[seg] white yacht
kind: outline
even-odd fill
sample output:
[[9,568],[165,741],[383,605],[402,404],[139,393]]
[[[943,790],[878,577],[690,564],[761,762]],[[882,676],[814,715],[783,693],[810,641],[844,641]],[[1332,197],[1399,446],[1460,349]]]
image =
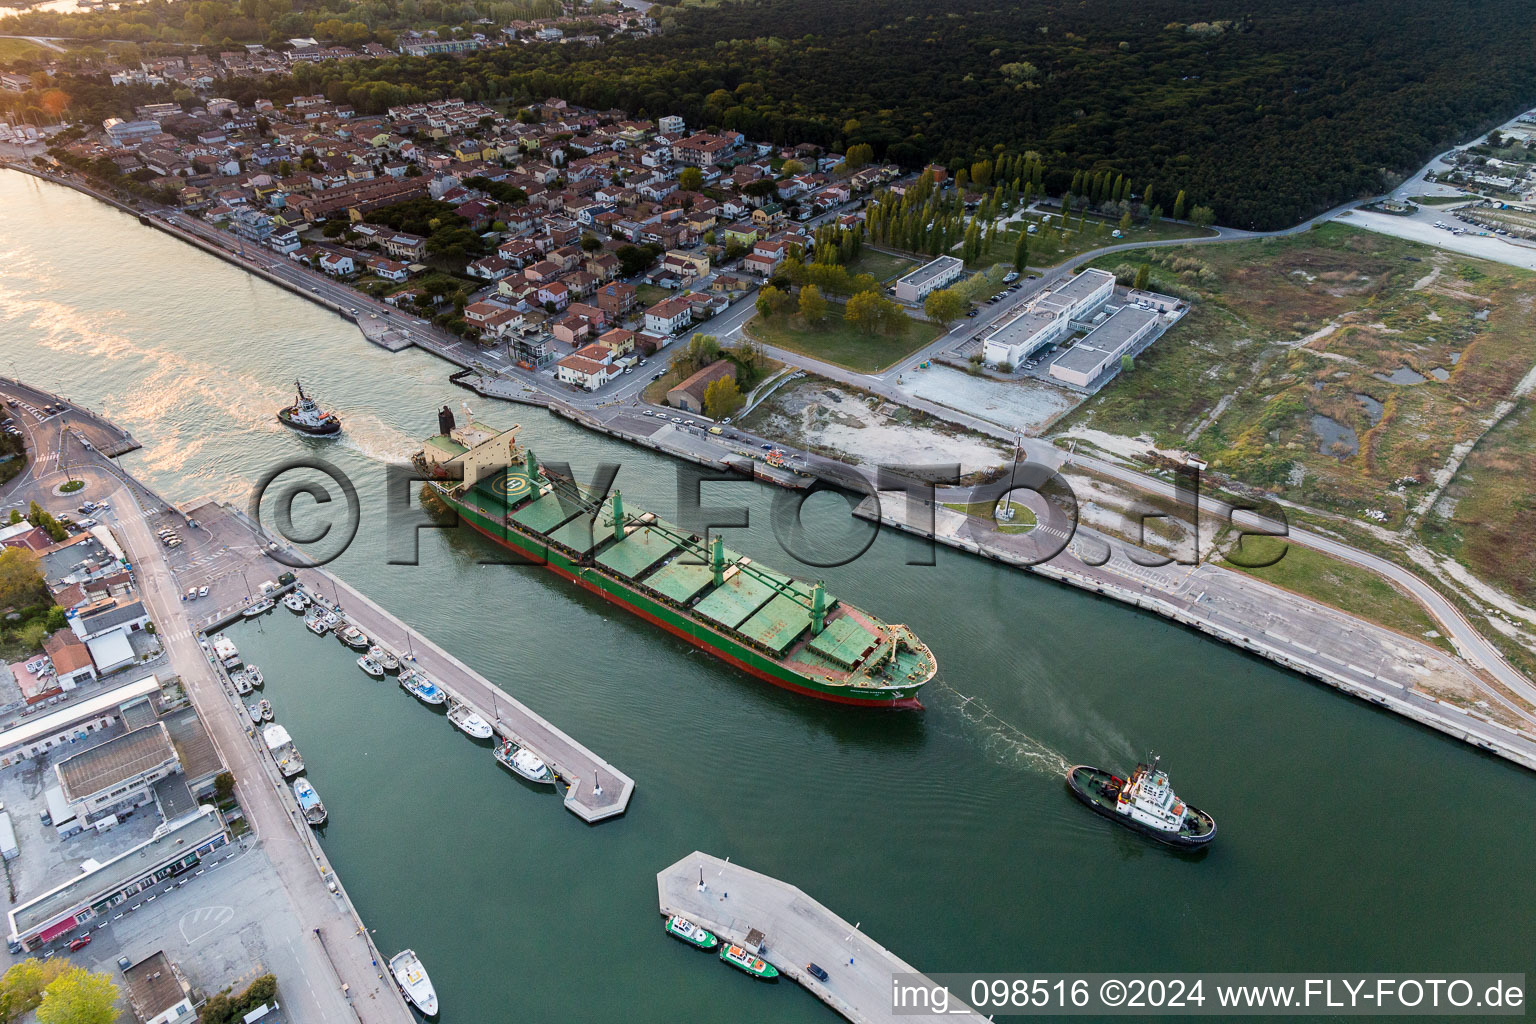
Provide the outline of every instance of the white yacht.
[[291,592],[282,599],[283,605],[291,611],[297,613],[303,613],[305,606],[305,602],[302,596],[297,592]]
[[413,950],[407,949],[395,955],[389,962],[390,971],[406,999],[427,1017],[436,1016],[439,1008],[437,995],[420,959]]
[[384,674],[384,669],[374,659],[367,655],[363,655],[357,659],[357,664],[359,668],[372,678],[383,678]]

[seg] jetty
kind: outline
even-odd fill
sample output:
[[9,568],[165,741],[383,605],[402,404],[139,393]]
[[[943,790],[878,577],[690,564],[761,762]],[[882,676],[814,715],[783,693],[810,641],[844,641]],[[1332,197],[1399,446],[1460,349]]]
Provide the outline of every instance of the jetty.
[[[624,814],[635,788],[633,780],[568,734],[342,580],[318,566],[293,568],[294,582],[276,593],[300,584],[311,599],[336,612],[402,661],[402,665],[420,669],[451,698],[467,705],[493,726],[496,733],[537,754],[566,784],[564,807],[591,825]],[[284,564],[271,562],[272,546],[282,541],[266,533],[241,512],[223,503],[211,502],[190,511],[207,528],[226,537],[232,530],[253,535],[258,542],[249,566],[275,576],[290,570]],[[239,613],[221,609],[219,615],[225,622]],[[230,544],[230,551],[248,551],[246,545]],[[203,630],[216,628],[218,619],[203,624]]]
[[[953,1002],[951,1012],[943,1014],[894,1013],[893,1005],[893,975],[910,975],[913,982],[922,983],[920,972],[794,885],[696,850],[657,874],[660,913],[664,916],[680,915],[715,933],[722,941],[740,945],[758,954],[851,1022],[959,1020],[981,1022],[982,1016]],[[805,969],[812,962],[826,970],[829,980],[822,982]]]

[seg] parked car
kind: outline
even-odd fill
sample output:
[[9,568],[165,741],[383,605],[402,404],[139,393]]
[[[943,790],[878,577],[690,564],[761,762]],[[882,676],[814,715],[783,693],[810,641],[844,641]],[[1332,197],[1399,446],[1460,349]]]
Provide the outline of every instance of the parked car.
[[86,947],[92,940],[92,935],[86,934],[72,940],[68,945],[69,952],[76,952]]
[[206,597],[209,593],[209,587],[205,585],[198,588],[198,597]]
[[806,964],[806,971],[820,981],[825,982],[829,979],[828,973],[818,965],[813,962]]

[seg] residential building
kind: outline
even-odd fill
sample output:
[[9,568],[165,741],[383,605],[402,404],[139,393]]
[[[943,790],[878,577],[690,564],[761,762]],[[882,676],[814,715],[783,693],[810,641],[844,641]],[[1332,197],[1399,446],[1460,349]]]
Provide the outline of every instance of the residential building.
[[612,281],[597,289],[596,304],[604,313],[613,318],[622,317],[635,307],[637,299],[637,290],[634,286],[624,282]]
[[939,257],[901,277],[894,286],[895,297],[900,301],[913,304],[922,302],[931,292],[948,286],[961,278],[964,273],[964,263],[960,259],[946,255]]
[[173,1024],[191,1019],[194,1009],[191,997],[191,986],[163,951],[158,951],[147,958],[122,970],[127,1000],[140,1024]]
[[691,322],[691,305],[685,297],[673,296],[654,305],[645,311],[645,329],[649,332],[664,336],[671,336],[688,326]]

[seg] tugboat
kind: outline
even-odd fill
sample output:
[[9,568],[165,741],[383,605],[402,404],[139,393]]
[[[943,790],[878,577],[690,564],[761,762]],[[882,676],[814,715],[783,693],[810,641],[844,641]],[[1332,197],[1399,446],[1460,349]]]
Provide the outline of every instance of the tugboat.
[[291,406],[279,410],[277,417],[284,425],[301,432],[313,435],[334,435],[341,431],[341,421],[332,412],[321,410],[314,400],[305,394],[300,383],[296,381],[297,397]]
[[1150,763],[1140,762],[1128,779],[1122,779],[1107,770],[1085,765],[1074,766],[1066,773],[1066,781],[1073,794],[1097,813],[1167,845],[1183,849],[1198,849],[1209,843],[1216,835],[1216,824],[1210,815],[1186,804],[1173,793],[1167,773],[1158,767],[1159,758],[1154,757]]

